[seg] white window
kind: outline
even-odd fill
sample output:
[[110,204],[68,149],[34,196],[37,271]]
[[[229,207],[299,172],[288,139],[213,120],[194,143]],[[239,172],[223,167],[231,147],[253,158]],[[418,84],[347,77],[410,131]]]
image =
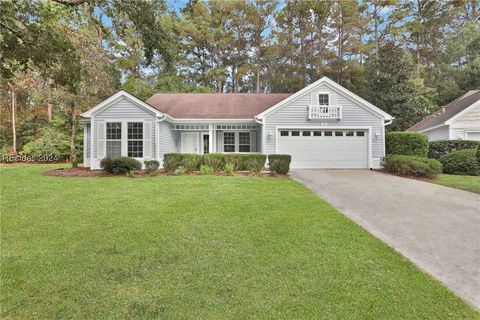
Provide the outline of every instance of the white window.
[[250,152],[250,132],[239,132],[239,152]]
[[235,133],[233,132],[224,132],[224,152],[235,152]]
[[121,157],[121,138],[122,134],[121,130],[122,125],[121,122],[106,122],[106,156],[112,158]]
[[143,122],[128,122],[128,157],[139,158],[143,157]]
[[327,94],[320,94],[318,95],[319,105],[322,106],[328,106],[329,104],[329,95]]

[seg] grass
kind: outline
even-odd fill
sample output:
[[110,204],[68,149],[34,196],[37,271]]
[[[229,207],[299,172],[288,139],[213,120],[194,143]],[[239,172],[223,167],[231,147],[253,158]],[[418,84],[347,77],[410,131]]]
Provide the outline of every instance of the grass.
[[137,178],[116,177],[108,178],[71,178],[43,176],[41,172],[56,166],[1,166],[2,193],[1,274],[1,319],[54,318],[111,319],[249,319],[480,319],[480,315],[439,283],[420,271],[410,262],[359,227],[298,183],[287,179],[214,176]]
[[437,177],[434,182],[445,186],[468,191],[474,192],[480,194],[480,176],[470,176],[454,175],[442,174]]

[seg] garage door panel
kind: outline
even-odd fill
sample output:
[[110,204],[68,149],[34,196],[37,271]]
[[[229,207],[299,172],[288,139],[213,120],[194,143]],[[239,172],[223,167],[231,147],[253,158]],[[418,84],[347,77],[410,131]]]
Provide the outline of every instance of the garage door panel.
[[[306,136],[283,136],[279,135],[278,140],[277,152],[292,155],[292,159],[291,168],[368,168],[368,143],[366,131],[362,131],[364,136],[323,136],[312,136],[314,135]],[[342,132],[351,131],[353,130],[345,130]],[[288,129],[291,131],[295,129]]]

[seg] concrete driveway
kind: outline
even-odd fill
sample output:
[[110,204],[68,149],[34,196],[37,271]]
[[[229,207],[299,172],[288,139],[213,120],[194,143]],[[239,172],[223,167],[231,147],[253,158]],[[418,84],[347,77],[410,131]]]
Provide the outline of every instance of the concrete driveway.
[[404,255],[425,271],[440,281],[468,302],[480,309],[480,195],[424,182],[366,170],[298,170],[292,172],[291,176],[309,188],[322,198],[380,239]]

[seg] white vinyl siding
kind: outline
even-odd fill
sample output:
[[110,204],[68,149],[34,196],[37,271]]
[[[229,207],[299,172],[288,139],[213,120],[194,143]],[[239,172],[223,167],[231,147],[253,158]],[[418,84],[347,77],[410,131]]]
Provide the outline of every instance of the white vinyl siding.
[[[140,122],[144,123],[144,129],[147,129],[150,133],[150,152],[151,156],[147,158],[145,155],[139,160],[143,161],[145,159],[152,158],[157,151],[156,139],[154,139],[156,126],[152,125],[155,123],[155,113],[148,111],[126,98],[121,98],[107,108],[92,117],[91,123],[91,127],[93,130],[93,141],[96,142],[92,144],[93,150],[93,157],[90,162],[91,169],[99,169],[100,160],[105,157],[106,141],[106,122],[122,122],[122,156],[127,156],[128,149],[127,124],[129,122]],[[145,140],[143,140],[143,152],[147,148]],[[149,123],[151,125],[145,125],[145,123]],[[148,135],[144,132],[144,136],[148,136]]]
[[161,164],[161,167],[163,167],[163,157],[165,153],[173,153],[177,152],[177,148],[175,144],[176,138],[176,132],[172,130],[171,124],[165,121],[163,121],[158,123],[158,158]]
[[[264,140],[264,153],[277,153],[276,147],[277,129],[285,126],[292,127],[296,126],[303,127],[317,127],[321,129],[322,126],[335,127],[367,127],[371,128],[371,140],[372,166],[377,167],[384,154],[384,133],[383,118],[379,115],[353,101],[346,96],[325,84],[319,84],[274,112],[265,117]],[[330,92],[330,105],[332,102],[332,96],[335,95],[335,103],[342,106],[342,117],[340,120],[334,119],[322,119],[308,120],[308,107],[311,103],[312,93],[319,93]]]
[[426,133],[427,134],[429,141],[446,140],[450,139],[449,138],[449,128],[448,126],[444,126],[442,127],[430,130],[424,133]]

